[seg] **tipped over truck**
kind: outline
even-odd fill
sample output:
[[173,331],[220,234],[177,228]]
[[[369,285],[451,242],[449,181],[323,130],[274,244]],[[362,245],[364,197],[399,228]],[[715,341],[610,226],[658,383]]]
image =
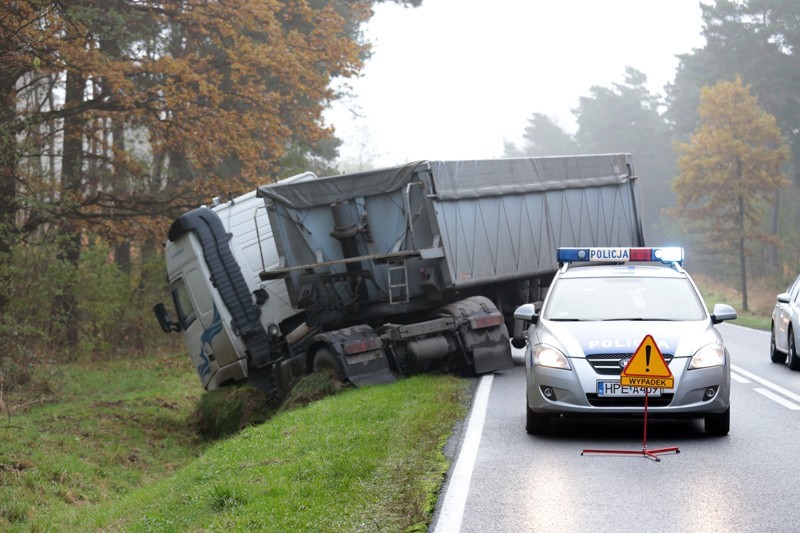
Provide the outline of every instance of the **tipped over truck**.
[[230,201],[189,211],[172,223],[165,246],[165,257],[175,319],[163,303],[153,307],[163,331],[180,331],[204,389],[248,383],[279,399],[287,392],[292,381],[315,370],[332,369],[340,379],[357,385],[387,383],[401,376],[425,372],[453,372],[475,375],[512,367],[508,329],[515,327],[513,312],[522,303],[541,300],[558,267],[554,251],[560,246],[642,246],[644,242],[634,186],[637,177],[629,154],[458,161],[421,161],[398,167],[319,178],[309,173],[265,186]]

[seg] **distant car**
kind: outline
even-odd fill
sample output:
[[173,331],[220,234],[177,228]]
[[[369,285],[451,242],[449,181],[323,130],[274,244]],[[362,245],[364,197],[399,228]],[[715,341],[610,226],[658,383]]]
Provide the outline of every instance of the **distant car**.
[[789,369],[800,370],[800,356],[797,351],[797,345],[800,338],[800,276],[798,276],[785,292],[777,295],[776,302],[772,315],[771,328],[770,357],[773,362],[781,364],[788,362]]
[[[514,338],[514,345],[519,348],[526,344],[526,430],[533,435],[545,431],[552,416],[642,416],[647,392],[648,416],[672,418],[704,418],[706,434],[728,435],[730,427],[730,355],[714,325],[737,317],[736,311],[728,305],[717,304],[710,315],[696,286],[682,266],[683,248],[558,248],[558,261],[561,266],[554,278],[543,304],[525,304],[515,311],[515,318],[530,323],[526,339]],[[648,334],[663,357],[662,369],[673,376],[672,388],[644,388],[620,384],[620,376]]]

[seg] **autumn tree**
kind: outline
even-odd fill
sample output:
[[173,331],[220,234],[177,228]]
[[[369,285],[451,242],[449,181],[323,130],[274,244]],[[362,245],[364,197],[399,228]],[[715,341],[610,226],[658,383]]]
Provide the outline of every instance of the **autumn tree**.
[[[222,2],[175,0],[17,0],[0,4],[0,319],[19,320],[26,316],[18,310],[2,315],[21,277],[7,274],[14,259],[23,267],[33,239],[56,248],[53,256],[75,271],[91,246],[112,246],[124,271],[134,257],[141,262],[177,214],[216,195],[239,194],[282,176],[287,167],[316,161],[321,167],[336,154],[334,130],[324,123],[321,112],[337,97],[330,80],[357,75],[370,51],[360,27],[371,15],[376,0],[234,0]],[[74,320],[80,306],[75,293],[86,288],[73,279],[70,286],[43,285],[38,294],[52,294],[53,310]],[[395,0],[411,7],[421,0]]]
[[774,238],[768,231],[764,231],[764,208],[771,202],[774,192],[787,185],[788,181],[781,173],[781,165],[789,159],[789,148],[783,139],[774,117],[759,107],[757,99],[738,77],[733,81],[723,81],[701,90],[699,109],[699,125],[688,142],[677,145],[679,173],[673,184],[677,197],[673,214],[681,218],[691,230],[702,235],[709,249],[725,254],[734,254],[738,261],[743,310],[748,310],[747,282],[747,267],[748,245],[753,241],[769,241]]
[[[705,45],[689,53],[678,56],[680,60],[674,82],[667,87],[668,116],[679,139],[685,142],[697,126],[699,118],[697,112],[701,87],[710,86],[721,80],[732,79],[738,75],[748,84],[764,110],[774,116],[792,152],[791,167],[787,168],[788,175],[794,176],[795,185],[800,183],[800,44],[800,3],[792,0],[717,0],[701,4]],[[773,197],[770,230],[777,240],[779,233],[779,216],[800,218],[796,202],[781,202],[781,196],[777,194]],[[779,264],[779,250],[777,246],[767,244],[764,262],[776,270]],[[784,263],[794,264],[800,251],[796,246],[783,247]]]

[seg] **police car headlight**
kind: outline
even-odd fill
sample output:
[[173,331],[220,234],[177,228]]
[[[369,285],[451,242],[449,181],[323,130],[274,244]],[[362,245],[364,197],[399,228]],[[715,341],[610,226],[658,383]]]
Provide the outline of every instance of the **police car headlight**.
[[710,344],[697,351],[691,360],[688,368],[691,369],[706,368],[716,366],[724,366],[725,362],[725,351],[723,346],[716,344]]
[[565,355],[559,350],[551,346],[539,344],[533,347],[532,352],[532,360],[534,365],[553,368],[570,369],[570,365]]

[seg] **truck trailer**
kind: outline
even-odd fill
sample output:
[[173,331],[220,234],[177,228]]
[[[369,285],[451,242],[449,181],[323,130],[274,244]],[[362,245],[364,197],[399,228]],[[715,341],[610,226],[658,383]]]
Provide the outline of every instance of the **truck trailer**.
[[279,399],[289,390],[293,380],[313,371],[331,369],[340,380],[356,385],[389,383],[398,377],[425,372],[487,373],[513,366],[508,329],[523,327],[512,318],[520,304],[541,300],[558,267],[555,250],[564,246],[644,246],[635,188],[636,176],[630,154],[450,161],[420,161],[401,166],[319,178],[310,173],[260,187],[241,197],[188,211],[172,223],[165,246],[167,275],[177,320],[159,303],[153,309],[164,332],[180,331],[204,389],[248,383]]

